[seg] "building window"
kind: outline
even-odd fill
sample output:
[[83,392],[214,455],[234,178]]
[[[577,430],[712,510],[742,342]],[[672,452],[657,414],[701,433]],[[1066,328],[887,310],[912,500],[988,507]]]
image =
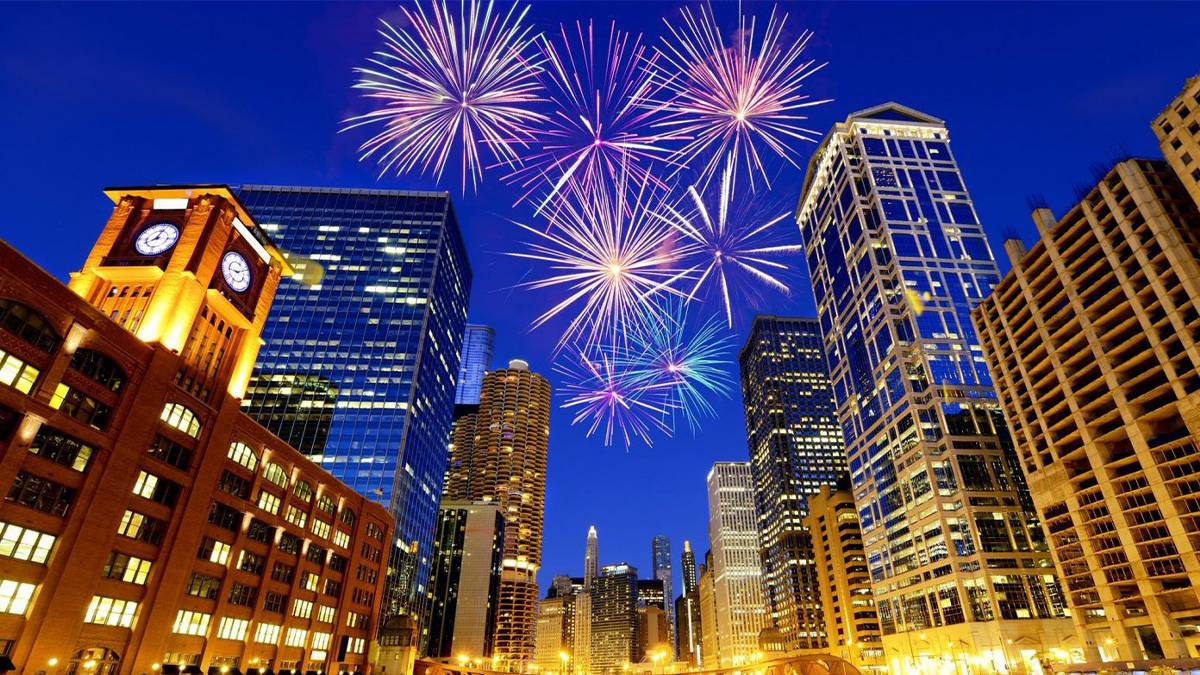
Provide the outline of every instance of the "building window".
[[249,620],[230,617],[222,617],[218,626],[217,637],[222,639],[244,641],[249,625]]
[[264,479],[282,488],[286,488],[288,483],[288,476],[284,469],[279,465],[274,463],[269,462],[264,465],[263,475]]
[[4,613],[24,615],[36,586],[31,583],[23,583],[11,580],[0,580],[0,613]]
[[336,610],[334,607],[323,605],[318,605],[317,620],[324,623],[334,623],[336,618]]
[[333,499],[326,495],[322,495],[318,500],[317,505],[317,510],[331,517],[333,517],[336,511],[336,504]]
[[102,596],[93,596],[85,614],[85,623],[113,626],[131,627],[138,608],[138,602]]
[[348,559],[335,553],[330,555],[328,565],[330,569],[339,572],[344,573],[347,567]]
[[293,493],[297,498],[306,503],[310,503],[313,495],[313,489],[310,484],[302,480],[298,480],[293,489]]
[[245,443],[235,442],[230,447],[227,454],[228,458],[239,464],[252,472],[256,470],[258,463],[258,458],[254,451]]
[[255,541],[266,544],[273,544],[275,533],[275,528],[257,519],[252,519],[247,531],[247,537]]
[[73,490],[48,479],[37,476],[24,471],[19,471],[7,495],[7,500],[47,513],[58,516],[67,516],[74,494]]
[[51,407],[56,409],[66,415],[92,427],[101,430],[106,429],[112,408],[79,391],[59,382],[49,403]]
[[310,543],[305,555],[305,558],[311,562],[323,565],[326,560],[327,550],[319,546]]
[[183,635],[204,636],[206,635],[211,618],[210,614],[188,610],[179,610],[172,629],[174,633]]
[[70,367],[95,382],[114,392],[118,392],[126,380],[125,373],[113,360],[101,353],[91,349],[81,348],[76,350],[72,357]]
[[151,562],[119,552],[113,551],[101,573],[105,577],[139,585],[145,585],[151,566]]
[[164,406],[160,419],[170,426],[196,439],[200,432],[200,424],[196,414],[184,406],[176,403],[169,403]]
[[354,525],[356,521],[356,515],[350,508],[343,508],[339,514],[339,518],[343,524],[350,526]]
[[46,353],[52,353],[56,346],[58,341],[57,335],[44,317],[27,306],[9,299],[0,299],[0,327],[21,338],[33,346]]
[[45,565],[56,539],[54,535],[23,527],[10,523],[0,522],[0,556],[9,557]]
[[349,534],[339,529],[334,531],[333,540],[334,544],[342,548],[349,548],[350,538]]
[[314,519],[312,523],[311,529],[314,534],[322,539],[326,539],[329,537],[330,529],[330,524],[324,521]]
[[257,597],[257,589],[251,586],[235,582],[231,587],[228,599],[230,604],[254,608]]
[[239,559],[237,569],[256,575],[261,575],[265,567],[266,558],[248,551],[244,550],[239,553]]
[[299,628],[289,628],[286,633],[285,644],[286,646],[303,648],[307,637],[307,631]]
[[118,534],[130,538],[157,545],[160,541],[167,525],[162,521],[130,510],[126,510],[119,525]]
[[237,532],[240,527],[244,515],[239,511],[215,500],[210,507],[208,518],[209,523],[232,532]]
[[[310,572],[303,572],[302,577],[301,586],[306,590],[314,592],[318,591],[319,578],[317,574]],[[309,609],[311,614],[311,603]],[[302,602],[298,600],[297,603]]]
[[273,591],[268,591],[265,596],[263,607],[265,611],[281,614],[283,613],[287,603],[287,596]]
[[141,470],[133,488],[134,494],[167,506],[172,507],[176,504],[181,488],[178,484]]
[[189,469],[193,451],[168,439],[157,434],[148,451],[149,455],[185,472]]
[[343,636],[342,640],[346,653],[363,654],[365,651],[365,638],[355,638],[348,636]]
[[210,537],[205,537],[202,542],[198,552],[198,558],[222,565],[226,565],[228,561],[230,553],[230,545],[226,543],[216,540]]
[[280,497],[260,488],[257,503],[259,508],[273,515],[277,515],[281,502]]
[[282,626],[264,623],[259,623],[256,629],[254,641],[263,644],[277,644]]
[[293,616],[298,618],[307,619],[311,618],[313,603],[309,601],[297,598],[294,601],[292,613]]
[[238,475],[228,470],[223,470],[222,475],[217,485],[218,489],[226,493],[242,499],[249,499],[251,491],[251,481]]
[[294,578],[295,568],[278,561],[274,563],[271,575],[272,579],[286,584],[290,584]]
[[285,519],[289,522],[300,528],[304,528],[307,518],[307,514],[299,509],[297,506],[289,505],[286,510]]
[[198,573],[193,573],[190,578],[185,590],[187,595],[208,599],[217,599],[221,583],[221,579]]
[[43,424],[39,429],[29,449],[31,452],[79,472],[85,471],[93,452],[92,448],[50,426]]
[[294,555],[298,555],[302,542],[298,537],[288,532],[284,532],[280,537],[277,547],[280,551]]
[[336,597],[340,596],[342,588],[342,583],[331,579],[326,579],[323,593],[328,596],[337,598]]

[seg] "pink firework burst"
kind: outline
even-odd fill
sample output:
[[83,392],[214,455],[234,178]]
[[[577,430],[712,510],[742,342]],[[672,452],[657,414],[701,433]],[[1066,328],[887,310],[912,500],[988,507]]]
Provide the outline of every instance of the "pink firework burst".
[[614,437],[621,438],[627,448],[636,437],[649,445],[653,444],[652,434],[658,431],[670,436],[671,430],[665,421],[670,415],[669,404],[660,398],[655,390],[640,382],[615,364],[621,359],[613,348],[593,347],[573,347],[565,360],[560,360],[555,369],[563,378],[562,390],[565,397],[563,408],[573,412],[572,424],[586,423],[588,437],[603,429],[604,445],[611,445]]
[[439,181],[453,153],[461,153],[461,185],[465,192],[468,174],[475,189],[482,179],[484,152],[496,163],[514,167],[519,164],[518,149],[533,140],[533,126],[546,122],[546,118],[531,107],[541,100],[538,76],[540,60],[532,46],[536,35],[523,21],[529,8],[513,2],[506,11],[496,11],[493,1],[462,1],[455,16],[443,1],[433,1],[428,9],[417,1],[413,10],[402,8],[409,27],[401,31],[384,22],[380,32],[385,46],[368,59],[369,66],[354,69],[361,77],[354,87],[366,91],[365,95],[380,107],[345,121],[343,132],[360,126],[383,127],[359,147],[362,161],[373,159],[380,167],[380,176],[393,171],[401,175],[415,170],[435,175]]
[[760,152],[760,147],[796,165],[794,141],[816,142],[821,134],[804,126],[803,109],[825,103],[829,100],[812,100],[803,90],[804,81],[825,66],[801,59],[812,33],[808,31],[787,40],[783,34],[788,15],[773,8],[761,40],[756,42],[757,20],[739,14],[738,32],[728,46],[709,4],[704,3],[695,14],[689,6],[681,9],[681,22],[666,21],[669,32],[651,69],[662,86],[672,93],[664,119],[657,124],[674,134],[690,139],[673,156],[678,162],[690,165],[704,155],[708,158],[699,173],[703,185],[722,161],[748,170],[753,191],[757,174],[770,187]]

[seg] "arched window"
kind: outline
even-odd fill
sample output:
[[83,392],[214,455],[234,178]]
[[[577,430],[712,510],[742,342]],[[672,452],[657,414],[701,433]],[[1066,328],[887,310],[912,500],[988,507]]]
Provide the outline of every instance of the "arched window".
[[58,343],[59,337],[46,318],[31,308],[14,300],[8,299],[0,299],[0,326],[9,332],[20,337],[42,351],[48,353],[52,352]]
[[244,443],[238,442],[233,442],[230,447],[227,454],[228,457],[252,472],[257,469],[258,461],[258,457],[251,447]]
[[264,466],[263,475],[264,479],[282,488],[287,488],[288,476],[286,471],[278,464],[267,462]]
[[306,503],[310,503],[313,495],[313,488],[309,483],[303,480],[298,480],[293,489],[293,494],[302,501]]
[[317,510],[330,516],[334,516],[336,509],[336,503],[332,498],[327,495],[323,495],[318,499]]
[[355,524],[356,520],[356,516],[352,509],[347,508],[343,508],[339,516],[342,523],[351,526]]
[[83,348],[77,350],[72,357],[71,368],[77,371],[114,392],[119,391],[126,381],[126,373],[111,358],[95,350]]
[[195,413],[181,404],[173,403],[166,403],[160,417],[162,421],[194,438],[198,437],[200,430],[200,423]]

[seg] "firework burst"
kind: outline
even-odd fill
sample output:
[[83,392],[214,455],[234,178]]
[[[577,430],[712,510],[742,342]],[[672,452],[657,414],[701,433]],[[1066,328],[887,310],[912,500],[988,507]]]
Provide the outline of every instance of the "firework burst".
[[747,277],[787,295],[791,290],[780,277],[791,268],[776,258],[787,255],[803,255],[803,246],[798,244],[778,244],[778,225],[789,216],[787,210],[775,216],[768,215],[760,200],[751,199],[744,195],[735,200],[732,167],[727,164],[716,190],[709,189],[703,193],[694,186],[689,186],[685,200],[674,205],[666,204],[654,214],[678,232],[686,243],[683,248],[697,261],[694,268],[698,271],[688,283],[687,298],[695,299],[706,293],[719,293],[728,325],[733,328],[733,304],[731,287],[739,285]]
[[519,163],[518,149],[533,140],[532,128],[547,119],[530,107],[541,100],[538,73],[540,59],[525,55],[533,52],[534,33],[523,23],[528,8],[513,3],[506,12],[496,11],[491,0],[463,0],[455,17],[444,1],[433,0],[428,9],[418,1],[413,10],[402,8],[409,27],[399,31],[384,21],[380,31],[385,47],[373,54],[368,66],[354,69],[361,77],[354,87],[365,91],[365,95],[380,107],[344,121],[343,132],[361,126],[384,127],[359,147],[362,161],[373,159],[380,167],[380,175],[393,171],[401,175],[415,170],[434,174],[439,181],[452,154],[461,153],[462,188],[465,192],[468,174],[475,189],[482,179],[484,152],[498,164],[516,167]]
[[661,103],[656,102],[657,81],[646,73],[657,57],[641,43],[641,35],[620,31],[611,22],[606,37],[597,35],[590,19],[586,24],[576,21],[573,31],[561,24],[558,40],[542,39],[543,78],[552,109],[537,151],[524,158],[524,163],[506,178],[525,191],[518,201],[543,191],[536,209],[541,210],[556,197],[569,181],[575,181],[589,189],[599,190],[612,183],[621,170],[628,170],[635,179],[649,177],[651,164],[666,160],[670,151],[663,144],[670,136],[652,131],[651,125],[661,111]]
[[665,311],[669,320],[649,324],[646,330],[637,334],[629,359],[620,364],[628,370],[630,380],[649,392],[657,392],[663,396],[663,408],[668,414],[667,422],[673,430],[676,413],[684,417],[693,433],[699,428],[700,418],[713,416],[715,412],[709,400],[711,395],[729,396],[727,380],[730,361],[725,357],[730,348],[731,338],[718,320],[710,319],[693,329],[688,322],[686,303],[667,299],[669,306]]
[[523,251],[508,254],[545,265],[549,271],[543,277],[517,285],[529,289],[555,289],[567,295],[532,322],[535,329],[569,309],[573,315],[560,341],[559,347],[572,340],[586,345],[623,343],[634,329],[662,318],[652,300],[665,295],[683,295],[674,285],[687,280],[692,271],[678,265],[691,249],[677,244],[671,227],[655,213],[663,194],[652,185],[648,176],[631,183],[627,171],[621,170],[616,185],[605,190],[590,190],[571,180],[549,219],[550,227],[543,230],[519,223],[519,227],[537,238]]
[[688,6],[681,10],[682,22],[666,21],[669,33],[651,70],[661,85],[673,94],[668,106],[669,113],[657,124],[674,134],[691,139],[674,154],[678,162],[691,165],[701,156],[709,157],[700,174],[704,184],[722,161],[749,171],[751,190],[755,189],[755,176],[761,176],[769,189],[770,183],[759,151],[760,146],[795,165],[795,141],[815,142],[820,134],[803,126],[805,108],[822,104],[829,100],[813,100],[801,90],[805,80],[824,66],[801,58],[812,33],[807,31],[795,38],[783,38],[787,15],[773,9],[760,42],[756,42],[756,19],[739,15],[738,31],[728,47],[715,19],[711,5],[704,3],[695,14]]
[[621,368],[616,364],[623,358],[615,348],[592,347],[575,347],[569,351],[567,358],[559,361],[555,369],[563,378],[562,390],[565,400],[563,407],[573,413],[572,424],[586,423],[588,438],[602,428],[605,445],[611,445],[614,437],[621,438],[627,448],[636,437],[649,445],[653,444],[652,433],[659,432],[669,435],[671,430],[664,421],[670,417],[669,406],[656,391],[636,381],[627,370]]

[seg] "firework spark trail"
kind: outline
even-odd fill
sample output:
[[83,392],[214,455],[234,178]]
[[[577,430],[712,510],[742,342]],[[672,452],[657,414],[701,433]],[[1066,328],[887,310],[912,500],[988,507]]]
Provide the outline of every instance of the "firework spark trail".
[[669,300],[668,320],[651,324],[648,329],[636,334],[636,344],[632,347],[628,358],[618,365],[627,370],[631,382],[649,392],[658,391],[664,394],[669,426],[674,429],[676,412],[684,417],[693,433],[697,432],[701,416],[715,416],[715,411],[709,400],[710,394],[728,397],[730,388],[726,380],[731,363],[726,357],[731,347],[731,338],[718,320],[710,319],[693,329],[688,322],[687,303]]
[[557,346],[561,349],[569,340],[592,344],[620,344],[644,322],[661,320],[653,300],[664,295],[683,295],[674,285],[688,279],[693,270],[683,268],[678,264],[691,250],[672,241],[673,229],[653,213],[664,195],[645,177],[633,184],[623,169],[615,186],[605,190],[588,190],[572,180],[554,209],[549,228],[542,230],[517,222],[518,226],[535,237],[525,251],[512,252],[507,255],[537,262],[549,269],[543,276],[517,285],[529,289],[552,289],[564,291],[567,296],[539,316],[531,326],[535,329],[570,309],[574,314]]
[[731,286],[739,282],[736,273],[740,272],[786,295],[790,294],[790,289],[777,275],[790,269],[788,265],[773,258],[785,255],[803,255],[803,245],[776,244],[777,226],[789,216],[787,211],[773,217],[763,217],[760,202],[744,198],[734,203],[734,181],[732,165],[727,165],[715,194],[711,189],[702,194],[693,184],[686,193],[692,205],[665,203],[661,209],[655,211],[655,217],[668,224],[683,236],[688,245],[683,248],[702,262],[693,267],[699,271],[686,294],[689,300],[696,299],[707,285],[717,285],[729,328],[733,327]]
[[362,126],[384,126],[359,147],[361,161],[374,159],[380,167],[380,176],[393,170],[400,175],[416,170],[440,178],[453,152],[461,152],[461,188],[465,191],[469,173],[473,189],[482,181],[484,150],[499,164],[515,167],[520,163],[518,148],[526,146],[534,137],[533,127],[546,121],[545,116],[530,107],[541,100],[538,76],[541,61],[536,55],[529,57],[536,35],[523,23],[528,9],[512,3],[506,13],[494,12],[493,1],[472,0],[461,2],[457,20],[444,1],[433,0],[429,11],[418,1],[414,10],[402,9],[411,28],[399,31],[385,22],[379,31],[385,46],[368,59],[369,66],[354,69],[361,77],[354,86],[380,106],[374,110],[345,120],[342,132]]
[[603,428],[605,446],[611,445],[615,433],[619,435],[628,449],[635,437],[649,445],[653,445],[652,432],[661,432],[670,436],[671,430],[664,421],[670,417],[670,406],[652,390],[633,381],[627,371],[616,366],[620,357],[614,348],[586,347],[575,346],[567,359],[558,363],[554,368],[564,379],[562,390],[566,400],[562,407],[573,412],[572,424],[588,423],[587,437],[591,437],[597,430]]
[[598,36],[590,19],[586,25],[576,20],[574,32],[560,24],[559,40],[543,37],[541,47],[544,67],[542,74],[552,111],[542,131],[538,150],[523,158],[523,164],[505,178],[525,191],[518,199],[518,203],[541,191],[538,212],[557,197],[568,181],[574,180],[592,191],[613,183],[620,170],[628,170],[635,179],[652,177],[651,164],[667,160],[671,150],[662,144],[674,138],[672,134],[652,132],[652,124],[660,115],[662,104],[655,99],[659,89],[657,81],[646,73],[657,57],[641,43],[641,35],[618,30],[612,21],[606,37]]
[[805,80],[826,65],[800,60],[812,33],[807,31],[786,45],[782,44],[787,15],[773,8],[760,42],[755,47],[756,19],[739,15],[739,30],[728,48],[709,4],[703,4],[695,15],[689,7],[682,8],[680,24],[665,20],[669,31],[651,71],[662,86],[673,94],[663,120],[657,123],[672,133],[691,139],[674,153],[678,163],[691,165],[704,154],[709,156],[700,173],[700,184],[705,184],[723,159],[749,172],[751,189],[756,189],[755,178],[759,174],[769,189],[770,185],[758,145],[796,165],[794,140],[816,142],[821,135],[803,126],[803,109],[829,102],[812,99],[801,91]]

